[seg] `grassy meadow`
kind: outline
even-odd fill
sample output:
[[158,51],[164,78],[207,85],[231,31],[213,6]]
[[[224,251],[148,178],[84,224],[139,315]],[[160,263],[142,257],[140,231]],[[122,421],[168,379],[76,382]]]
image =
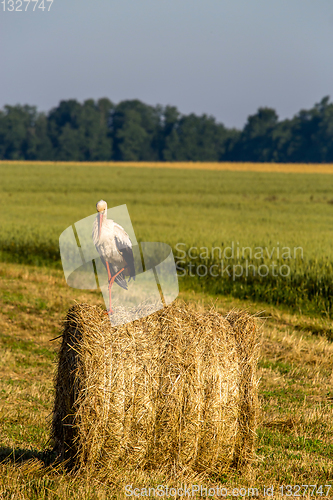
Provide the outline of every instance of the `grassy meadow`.
[[333,185],[333,176],[329,174],[294,173],[218,170],[199,169],[139,168],[133,167],[69,164],[44,164],[0,162],[1,218],[0,246],[2,250],[10,249],[9,242],[15,243],[15,251],[22,252],[26,244],[32,255],[43,257],[38,246],[49,245],[56,254],[60,233],[69,225],[95,212],[95,202],[104,197],[111,207],[126,203],[139,241],[162,240],[174,246],[178,241],[197,246],[228,245],[233,241],[242,246],[274,246],[279,242],[280,246],[303,246],[305,258],[332,257]]
[[[279,487],[283,485],[318,485],[305,493],[305,487],[298,492],[304,498],[324,497],[331,483],[331,489],[326,498],[333,498],[333,333],[330,304],[333,279],[333,177],[330,169],[316,174],[316,166],[295,166],[295,171],[287,174],[270,164],[266,170],[251,164],[232,170],[232,165],[225,165],[225,169],[196,164],[196,168],[163,168],[94,164],[44,164],[0,162],[0,354],[1,364],[0,397],[0,499],[62,499],[67,500],[123,498],[126,484],[144,487],[165,484],[179,487],[181,483],[215,485],[231,488],[258,488],[259,498],[264,499],[264,487],[274,486],[274,498],[281,498]],[[234,307],[247,308],[254,313],[262,310],[262,347],[259,365],[260,386],[260,409],[256,457],[252,470],[245,475],[236,473],[217,478],[166,475],[162,470],[150,475],[141,471],[115,470],[113,476],[102,482],[87,476],[74,477],[53,466],[52,443],[48,442],[53,401],[53,381],[57,352],[62,321],[73,300],[102,305],[102,295],[97,291],[74,290],[66,285],[59,260],[58,238],[61,232],[75,222],[94,213],[96,202],[103,197],[110,206],[127,204],[138,241],[164,241],[176,248],[177,243],[184,243],[186,250],[194,246],[195,266],[216,264],[218,258],[203,255],[200,247],[225,249],[233,243],[239,248],[303,247],[303,258],[250,258],[252,264],[288,264],[292,273],[286,278],[270,276],[263,278],[251,277],[234,280],[227,277],[180,277],[180,298],[200,309],[213,306],[224,313]],[[245,262],[237,255],[227,261],[236,265]],[[179,267],[186,270],[190,261],[187,256]]]
[[[209,266],[222,263],[217,251],[207,257],[199,249],[218,247],[223,252],[232,244],[241,251],[240,256],[224,260],[224,264],[243,265],[246,259],[251,266],[268,265],[269,273],[264,278],[250,273],[235,279],[224,273],[223,278],[209,276],[199,278],[182,279],[182,286],[217,295],[232,294],[235,298],[258,300],[274,304],[283,304],[296,310],[332,317],[333,275],[333,176],[329,173],[315,174],[317,166],[299,165],[293,168],[299,171],[286,174],[279,166],[268,165],[265,171],[255,171],[256,164],[241,164],[243,171],[231,171],[232,164],[222,164],[227,170],[212,169],[214,164],[193,164],[202,168],[190,169],[191,165],[176,164],[177,168],[158,168],[95,164],[53,164],[2,162],[0,166],[0,211],[1,215],[0,238],[1,260],[37,264],[53,264],[59,267],[59,236],[64,229],[79,220],[94,213],[96,202],[103,197],[111,207],[126,203],[139,241],[163,241],[186,251],[193,247],[194,260],[187,257],[178,265],[189,275],[188,264]],[[288,276],[274,276],[284,264],[291,270]],[[261,247],[265,249],[263,257],[255,258],[254,249]],[[252,256],[241,255],[244,247],[251,247]],[[283,248],[290,248],[290,257],[283,255]],[[297,253],[294,259],[294,248],[301,248]],[[333,171],[326,166],[325,172]],[[182,253],[175,251],[180,258]]]

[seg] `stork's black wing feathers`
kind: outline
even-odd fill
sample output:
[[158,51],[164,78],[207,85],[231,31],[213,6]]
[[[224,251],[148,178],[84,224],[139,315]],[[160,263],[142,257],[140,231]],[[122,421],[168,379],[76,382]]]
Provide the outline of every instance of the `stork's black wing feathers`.
[[115,282],[120,286],[126,290],[128,290],[128,288],[124,273],[122,272],[115,278]]
[[122,256],[126,263],[129,274],[131,280],[132,277],[135,281],[135,267],[134,258],[131,241],[129,237],[125,231],[117,224],[115,224],[115,241],[117,248],[119,252]]
[[[122,255],[127,264],[127,267],[129,272],[129,276],[135,280],[135,274],[134,257],[133,252],[131,247],[124,247],[122,248],[118,248],[119,251]],[[116,242],[117,244],[117,239]]]

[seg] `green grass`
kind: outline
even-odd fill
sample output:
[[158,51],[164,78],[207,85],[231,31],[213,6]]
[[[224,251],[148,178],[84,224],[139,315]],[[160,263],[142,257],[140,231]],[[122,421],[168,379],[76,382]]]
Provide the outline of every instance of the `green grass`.
[[[322,174],[299,174],[162,169],[97,166],[83,166],[71,164],[53,165],[0,163],[0,209],[1,215],[0,238],[0,259],[9,262],[19,262],[60,267],[58,239],[62,231],[75,222],[95,212],[95,202],[102,198],[106,199],[110,207],[126,203],[139,241],[163,241],[182,249],[196,248],[197,259],[189,261],[188,254],[181,265],[189,275],[188,264],[203,265],[221,264],[215,253],[213,260],[202,257],[202,247],[210,249],[215,246],[223,250],[233,243],[236,248],[250,247],[254,253],[256,247],[267,247],[268,251],[280,248],[280,257],[275,250],[273,259],[252,257],[246,260],[257,268],[263,265],[290,266],[290,277],[273,276],[271,266],[268,276],[260,277],[250,270],[249,275],[236,278],[226,276],[182,279],[181,286],[216,295],[229,294],[241,299],[252,299],[274,304],[283,304],[296,310],[332,317],[333,277],[333,206],[331,202],[333,194],[333,176]],[[236,256],[231,260],[224,259],[224,266],[244,264],[244,259]],[[293,250],[296,246],[303,248],[303,258],[294,259]],[[291,259],[282,258],[282,247],[291,247]]]
[[284,174],[272,173],[158,169],[59,165],[49,166],[26,164],[1,163],[0,209],[2,221],[0,234],[1,248],[10,250],[9,241],[12,236],[12,243],[30,242],[29,252],[36,244],[36,256],[39,245],[45,245],[40,253],[57,246],[60,233],[71,224],[95,212],[95,203],[102,198],[107,199],[109,206],[127,204],[138,239],[142,241],[161,240],[174,245],[178,242],[199,246],[226,245],[233,241],[241,246],[276,246],[278,241],[281,246],[303,246],[305,259],[324,256],[332,258],[333,214],[333,205],[327,202],[333,197],[333,176],[320,174]]
[[[248,308],[253,312],[265,309],[268,318],[264,326],[261,357],[259,365],[261,410],[258,429],[257,460],[249,477],[231,473],[213,481],[232,487],[257,487],[262,494],[264,486],[274,485],[276,492],[281,484],[331,484],[333,475],[333,394],[332,389],[333,339],[331,298],[333,294],[332,244],[333,228],[333,176],[321,174],[289,174],[107,167],[64,165],[49,166],[26,164],[0,163],[0,208],[0,355],[2,376],[0,382],[0,498],[32,500],[62,498],[66,500],[125,498],[124,485],[133,483],[141,487],[161,484],[178,485],[181,479],[136,471],[116,470],[108,483],[100,483],[93,478],[73,477],[52,466],[54,458],[48,441],[53,400],[53,381],[58,341],[49,341],[59,335],[63,318],[74,299],[95,304],[103,302],[99,292],[71,289],[66,285],[59,261],[58,239],[61,232],[76,221],[94,213],[96,201],[104,197],[110,206],[127,203],[138,241],[163,241],[173,245],[183,241],[187,248],[237,245],[241,247],[273,246],[304,247],[304,259],[279,260],[290,265],[292,272],[287,279],[270,275],[261,279],[250,275],[248,279],[180,277],[181,297],[199,307],[209,307],[214,300],[218,309],[225,312],[233,307]],[[215,265],[216,260],[200,256],[198,251],[197,265]],[[269,261],[267,259],[251,259],[256,266]],[[238,264],[243,260],[236,256],[231,263]],[[203,484],[207,479],[191,480]],[[190,263],[186,257],[184,267]]]

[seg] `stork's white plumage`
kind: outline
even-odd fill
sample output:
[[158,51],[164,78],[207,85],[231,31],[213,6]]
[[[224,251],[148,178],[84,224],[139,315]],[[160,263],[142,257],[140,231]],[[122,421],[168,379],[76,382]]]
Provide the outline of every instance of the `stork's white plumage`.
[[107,204],[104,200],[100,200],[96,205],[98,213],[93,225],[92,238],[100,257],[108,272],[109,292],[109,313],[113,313],[111,306],[111,289],[114,282],[126,290],[128,289],[125,276],[135,279],[135,270],[134,259],[131,240],[123,227],[112,220],[107,218]]

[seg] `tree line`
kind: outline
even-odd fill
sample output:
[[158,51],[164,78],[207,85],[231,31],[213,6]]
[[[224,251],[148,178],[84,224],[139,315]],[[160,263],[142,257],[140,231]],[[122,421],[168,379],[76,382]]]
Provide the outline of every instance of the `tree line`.
[[106,98],[96,100],[90,99],[81,103],[76,100],[62,101],[47,113],[38,112],[35,106],[24,105],[6,106],[0,111],[0,159],[7,160],[96,161],[238,161],[265,162],[333,162],[333,105],[326,96],[310,110],[302,110],[291,119],[279,120],[275,109],[261,106],[255,114],[249,116],[242,130],[226,127],[211,116],[190,114],[183,115],[173,106],[150,106],[138,100],[128,100],[115,104]]

